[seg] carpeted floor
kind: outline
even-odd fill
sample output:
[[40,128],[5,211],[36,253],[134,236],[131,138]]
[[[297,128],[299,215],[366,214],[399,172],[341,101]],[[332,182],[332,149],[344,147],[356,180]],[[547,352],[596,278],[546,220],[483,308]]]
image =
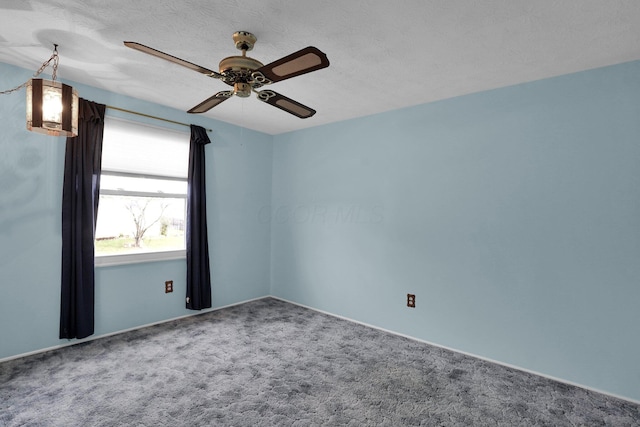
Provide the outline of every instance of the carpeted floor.
[[10,426],[444,426],[640,426],[640,406],[634,404],[420,343],[269,298],[0,364],[0,426]]

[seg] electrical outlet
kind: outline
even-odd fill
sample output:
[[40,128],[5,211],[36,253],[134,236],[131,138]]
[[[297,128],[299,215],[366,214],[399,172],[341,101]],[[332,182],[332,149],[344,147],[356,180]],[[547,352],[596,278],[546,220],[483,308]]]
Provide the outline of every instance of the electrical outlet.
[[173,292],[173,281],[171,280],[167,281],[165,281],[165,293],[169,293]]
[[415,308],[415,301],[416,297],[415,294],[407,294],[407,306],[411,308]]

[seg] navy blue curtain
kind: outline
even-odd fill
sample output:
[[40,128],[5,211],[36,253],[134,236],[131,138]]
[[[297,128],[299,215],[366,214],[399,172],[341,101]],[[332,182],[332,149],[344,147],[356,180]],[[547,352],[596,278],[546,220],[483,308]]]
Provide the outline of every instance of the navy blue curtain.
[[62,259],[61,292],[60,338],[84,338],[94,333],[94,241],[99,195],[102,145],[105,113],[106,106],[82,99],[79,99],[78,136],[66,140],[62,211]]
[[205,129],[196,125],[191,125],[190,151],[189,155],[186,242],[187,278],[186,309],[199,310],[212,307],[209,255],[206,213],[205,159],[205,145],[211,142]]

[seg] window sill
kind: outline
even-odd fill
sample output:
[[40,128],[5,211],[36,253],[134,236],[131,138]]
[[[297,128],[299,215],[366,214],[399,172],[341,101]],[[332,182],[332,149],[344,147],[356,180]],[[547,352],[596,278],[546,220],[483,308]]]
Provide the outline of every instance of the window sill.
[[175,251],[151,252],[129,254],[108,255],[96,256],[94,259],[94,263],[95,267],[104,267],[122,265],[164,261],[182,259],[186,259],[186,250],[179,250]]

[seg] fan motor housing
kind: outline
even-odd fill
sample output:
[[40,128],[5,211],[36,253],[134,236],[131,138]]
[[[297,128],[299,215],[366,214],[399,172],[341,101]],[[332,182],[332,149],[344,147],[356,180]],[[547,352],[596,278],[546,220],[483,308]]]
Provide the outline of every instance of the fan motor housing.
[[242,56],[232,56],[222,59],[219,64],[219,73],[224,76],[222,80],[227,84],[234,87],[233,94],[242,97],[247,97],[251,95],[252,89],[261,87],[263,83],[254,81],[252,75],[253,71],[263,67],[263,63],[253,58],[246,56],[246,51],[252,50],[257,39],[252,33],[241,31],[234,33],[233,38],[237,48],[242,51]]
[[231,56],[223,59],[219,64],[219,72],[222,74],[232,71],[238,72],[247,71],[253,71],[263,66],[261,62],[252,58],[245,56]]

